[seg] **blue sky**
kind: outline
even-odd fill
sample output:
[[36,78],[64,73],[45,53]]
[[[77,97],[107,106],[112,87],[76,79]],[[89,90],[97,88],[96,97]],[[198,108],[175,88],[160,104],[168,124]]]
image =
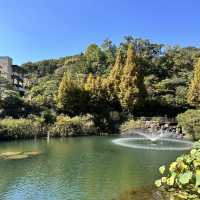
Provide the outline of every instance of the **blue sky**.
[[124,35],[132,35],[138,37],[147,38],[153,41],[172,45],[177,44],[184,46],[191,45],[196,46],[200,46],[200,0],[105,0],[0,0],[0,55],[7,55],[11,56],[16,64],[20,64],[29,61],[35,61],[43,59],[54,58],[80,53],[91,43],[95,43],[100,44],[106,38],[110,38],[113,42],[117,44],[122,40]]

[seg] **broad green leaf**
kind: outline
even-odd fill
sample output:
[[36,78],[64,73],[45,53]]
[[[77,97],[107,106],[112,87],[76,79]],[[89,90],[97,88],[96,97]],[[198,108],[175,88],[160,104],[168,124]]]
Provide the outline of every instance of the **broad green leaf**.
[[171,172],[175,171],[177,164],[177,162],[172,162],[169,168],[170,172]]
[[165,170],[165,166],[161,166],[159,169],[159,172],[162,174],[164,174]]
[[195,168],[195,169],[200,166],[200,161],[199,160],[195,160],[194,159],[193,164]]
[[190,155],[194,155],[197,151],[196,149],[192,149],[190,153],[192,154]]
[[196,173],[196,183],[195,187],[199,187],[200,185],[200,170],[197,170]]
[[155,182],[155,186],[159,188],[161,185],[162,185],[161,180],[156,180]]
[[162,177],[161,179],[162,183],[166,183],[167,181],[167,177]]
[[188,184],[192,177],[193,173],[189,171],[188,171],[184,173],[179,175],[179,182],[184,185],[187,184]]
[[172,186],[173,186],[175,181],[175,176],[177,175],[173,174],[172,176],[167,179],[167,185]]

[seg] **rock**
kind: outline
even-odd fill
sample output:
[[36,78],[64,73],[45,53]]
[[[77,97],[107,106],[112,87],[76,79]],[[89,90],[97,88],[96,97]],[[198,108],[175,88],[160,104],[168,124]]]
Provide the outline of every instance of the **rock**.
[[5,153],[1,153],[0,156],[15,156],[23,153],[21,152],[3,152]]
[[30,151],[28,152],[5,152],[0,154],[0,158],[8,160],[14,160],[23,159],[34,156],[40,155],[42,153],[39,151]]

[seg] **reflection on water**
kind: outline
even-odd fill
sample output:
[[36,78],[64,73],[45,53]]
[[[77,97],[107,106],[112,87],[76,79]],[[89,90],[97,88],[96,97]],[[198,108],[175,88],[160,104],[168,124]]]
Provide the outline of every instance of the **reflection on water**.
[[133,189],[123,192],[117,200],[169,200],[169,196],[167,194],[155,189],[156,188],[149,187],[151,188],[143,188]]
[[125,191],[135,187],[141,187],[151,185],[159,175],[157,171],[160,165],[169,163],[183,152],[140,150],[128,148],[116,145],[112,143],[113,137],[83,137],[81,138],[51,139],[48,144],[46,140],[11,142],[5,142],[0,144],[0,154],[6,152],[42,152],[42,154],[25,159],[15,160],[6,160],[0,159],[0,199],[19,200],[29,199],[34,200],[42,199],[46,200],[103,200],[116,199]]

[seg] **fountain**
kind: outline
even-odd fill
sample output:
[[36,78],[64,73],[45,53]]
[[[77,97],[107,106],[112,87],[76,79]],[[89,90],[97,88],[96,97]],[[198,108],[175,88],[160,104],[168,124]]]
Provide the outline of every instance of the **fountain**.
[[134,132],[134,136],[126,138],[122,138],[114,139],[112,142],[118,145],[138,149],[158,150],[182,151],[191,149],[193,145],[193,142],[186,140],[177,139],[177,133],[171,132],[167,130],[163,130],[163,128],[161,128],[161,129],[157,131],[152,129],[147,131],[143,130],[129,130],[128,133]]

